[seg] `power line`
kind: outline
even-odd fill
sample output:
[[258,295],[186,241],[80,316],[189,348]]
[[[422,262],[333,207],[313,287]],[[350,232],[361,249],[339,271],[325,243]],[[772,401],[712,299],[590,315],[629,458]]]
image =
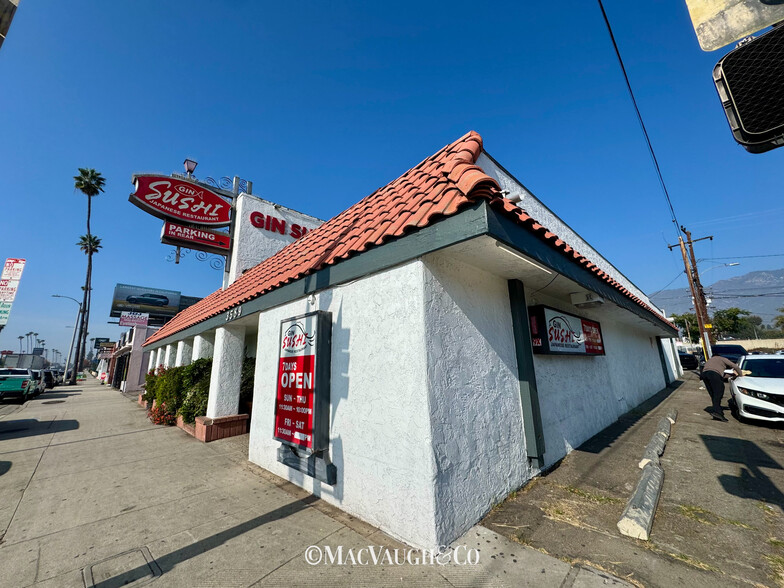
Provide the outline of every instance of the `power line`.
[[612,29],[602,2],[602,0],[598,0],[599,5],[619,63],[623,74],[626,85],[638,119],[639,124],[643,133],[662,189],[666,198],[674,225],[678,234],[678,230],[679,224],[657,159],[653,147],[638,106],[617,44]]
[[750,294],[712,294],[710,298],[717,299],[749,298],[764,297],[780,297],[784,296],[784,292],[776,292],[772,293]]
[[757,258],[780,257],[784,257],[784,253],[782,254],[775,254],[757,255],[741,256],[737,256],[717,258],[703,258],[698,261],[706,260],[717,261],[731,259],[746,259]]
[[649,295],[649,299],[657,295],[665,290],[674,282],[685,273],[683,270],[679,270],[678,274],[669,282],[662,288],[659,290]]

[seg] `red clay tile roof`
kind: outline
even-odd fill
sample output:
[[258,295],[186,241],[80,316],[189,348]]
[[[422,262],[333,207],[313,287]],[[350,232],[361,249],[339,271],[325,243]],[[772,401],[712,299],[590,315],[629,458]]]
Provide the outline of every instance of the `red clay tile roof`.
[[218,290],[196,304],[185,309],[146,340],[145,346],[158,341],[236,306],[361,252],[432,224],[442,218],[453,215],[482,199],[523,226],[638,304],[659,317],[658,312],[529,216],[522,209],[503,197],[495,180],[485,174],[475,162],[482,151],[482,137],[472,131],[425,160],[398,178],[247,271],[225,290]]

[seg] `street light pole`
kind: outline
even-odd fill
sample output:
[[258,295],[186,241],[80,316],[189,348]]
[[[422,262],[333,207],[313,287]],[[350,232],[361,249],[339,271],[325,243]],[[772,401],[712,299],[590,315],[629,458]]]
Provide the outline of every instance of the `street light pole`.
[[[66,357],[66,361],[64,373],[64,377],[67,377],[69,365],[76,335],[77,326],[80,324],[82,312],[82,303],[72,297],[60,295],[52,295],[52,297],[63,298],[67,298],[72,300],[78,304],[78,310],[68,354]],[[76,385],[76,369],[73,369],[73,373],[70,379],[70,385]]]

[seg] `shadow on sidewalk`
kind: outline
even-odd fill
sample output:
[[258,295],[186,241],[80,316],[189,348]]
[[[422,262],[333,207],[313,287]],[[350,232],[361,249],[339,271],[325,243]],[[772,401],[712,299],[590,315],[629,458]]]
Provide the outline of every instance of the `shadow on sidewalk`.
[[678,380],[673,383],[620,417],[616,422],[604,429],[577,448],[578,451],[598,454],[610,446],[628,430],[660,404],[684,384],[684,380]]
[[36,400],[45,400],[57,398],[67,398],[72,396],[81,395],[81,392],[73,392],[69,393],[57,392],[46,392],[37,398]]
[[[317,496],[311,495],[300,500],[290,503],[206,538],[172,552],[154,560],[160,570],[164,574],[172,569],[178,564],[218,547],[230,540],[271,522],[283,519],[305,509],[312,503],[318,500]],[[94,588],[116,588],[149,576],[150,568],[146,565],[125,571],[121,574],[96,583]]]
[[718,476],[719,481],[726,492],[734,496],[756,500],[760,500],[777,505],[784,510],[784,495],[761,469],[782,470],[782,466],[754,442],[742,439],[710,435],[700,435],[708,450],[714,460],[740,464],[744,466],[740,468],[740,475],[736,476],[724,474]]
[[70,431],[79,429],[79,421],[71,419],[48,421],[39,421],[36,419],[19,419],[15,420],[0,421],[0,442],[12,439]]

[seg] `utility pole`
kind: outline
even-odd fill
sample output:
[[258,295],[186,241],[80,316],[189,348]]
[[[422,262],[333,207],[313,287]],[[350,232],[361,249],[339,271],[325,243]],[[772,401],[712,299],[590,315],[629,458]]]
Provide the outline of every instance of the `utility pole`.
[[[703,288],[700,282],[697,264],[693,249],[693,243],[706,239],[713,239],[712,235],[695,240],[691,239],[691,233],[681,226],[681,230],[686,236],[686,241],[679,234],[678,245],[668,245],[668,249],[680,248],[693,300],[699,328],[701,343],[706,361],[712,356],[711,349],[711,344],[714,340],[710,331],[711,327]],[[686,247],[688,243],[690,254],[687,254]]]
[[[698,269],[693,247],[693,243],[707,239],[712,240],[713,236],[704,237],[696,240],[692,240],[691,233],[682,226],[681,229],[687,236],[687,243],[689,247],[690,255],[695,286],[699,299],[699,303],[702,308],[704,322],[707,326],[710,322],[710,318],[708,314],[706,298],[700,281]],[[715,343],[715,338],[712,332],[712,327],[706,327],[708,332],[709,339],[711,344]]]

